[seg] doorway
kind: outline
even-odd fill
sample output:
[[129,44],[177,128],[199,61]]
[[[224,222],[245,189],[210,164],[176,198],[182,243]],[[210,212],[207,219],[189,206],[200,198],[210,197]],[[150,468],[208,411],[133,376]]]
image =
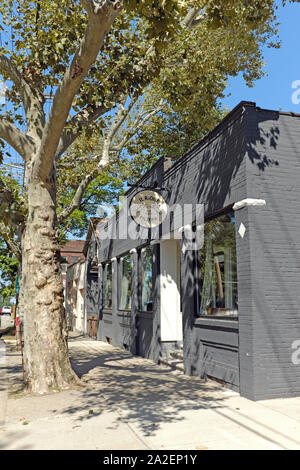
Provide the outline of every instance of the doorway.
[[182,328],[181,295],[180,268],[180,260],[181,256],[180,240],[162,240],[160,243],[160,312],[161,316],[160,320],[161,328],[161,341],[166,342],[182,342],[183,337]]

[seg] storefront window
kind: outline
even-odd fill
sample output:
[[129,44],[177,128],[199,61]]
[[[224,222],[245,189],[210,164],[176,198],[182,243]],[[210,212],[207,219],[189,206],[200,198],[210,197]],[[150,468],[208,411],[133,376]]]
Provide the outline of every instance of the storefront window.
[[152,247],[148,247],[141,250],[141,290],[142,288],[141,295],[141,310],[146,312],[147,311],[152,311],[152,253]]
[[120,293],[119,310],[131,310],[131,259],[129,254],[120,259],[120,265],[119,263],[120,271]]
[[205,315],[237,317],[238,313],[237,267],[236,258],[235,221],[232,214],[226,214],[205,223],[204,234],[205,239],[203,248],[199,252],[199,262],[201,290],[199,316]]
[[104,308],[111,309],[112,309],[112,263],[109,263],[105,265],[104,272],[104,277],[103,281],[104,289]]

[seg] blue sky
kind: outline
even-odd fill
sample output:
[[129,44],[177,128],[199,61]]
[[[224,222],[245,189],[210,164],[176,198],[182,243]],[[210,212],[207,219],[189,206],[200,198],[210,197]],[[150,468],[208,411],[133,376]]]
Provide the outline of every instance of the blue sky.
[[[281,108],[284,111],[292,111],[300,114],[300,103],[295,105],[292,101],[292,95],[300,89],[300,3],[289,4],[284,7],[279,7],[277,14],[279,24],[279,37],[281,41],[281,49],[264,49],[264,56],[266,64],[267,76],[257,81],[252,89],[246,86],[242,76],[235,77],[229,80],[226,92],[231,94],[231,96],[225,97],[221,102],[230,109],[236,106],[239,102],[243,100],[256,102],[257,106],[268,109],[273,109],[277,110]],[[299,81],[296,88],[292,90],[292,82]],[[300,102],[300,91],[297,95]]]

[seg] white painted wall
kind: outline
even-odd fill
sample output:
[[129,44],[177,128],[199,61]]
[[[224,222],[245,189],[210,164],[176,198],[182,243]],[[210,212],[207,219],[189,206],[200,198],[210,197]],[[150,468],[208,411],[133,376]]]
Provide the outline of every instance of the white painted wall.
[[68,281],[69,285],[68,290],[68,297],[67,301],[69,314],[72,318],[71,323],[75,330],[82,333],[86,334],[86,321],[84,292],[85,284],[86,262],[78,262],[71,267],[71,272]]
[[161,341],[182,341],[182,316],[180,310],[180,258],[178,255],[178,240],[165,240],[160,242],[160,255],[161,271],[160,280],[161,302]]

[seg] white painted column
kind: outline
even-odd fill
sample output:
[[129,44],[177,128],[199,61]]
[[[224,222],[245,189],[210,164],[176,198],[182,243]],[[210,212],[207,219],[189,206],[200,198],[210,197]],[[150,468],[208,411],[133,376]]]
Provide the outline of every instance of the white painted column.
[[182,325],[180,307],[180,256],[178,256],[178,240],[162,240],[160,243],[160,267],[161,271],[160,278],[160,295],[161,317],[161,341],[182,341]]

